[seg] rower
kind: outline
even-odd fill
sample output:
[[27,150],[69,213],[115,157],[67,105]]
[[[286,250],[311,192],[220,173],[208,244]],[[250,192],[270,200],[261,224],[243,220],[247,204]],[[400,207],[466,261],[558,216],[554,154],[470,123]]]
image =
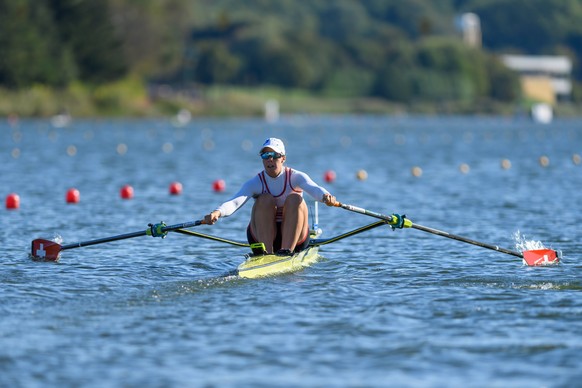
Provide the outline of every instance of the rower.
[[263,144],[259,152],[263,165],[263,170],[243,184],[236,194],[204,217],[204,223],[210,225],[216,223],[219,218],[230,216],[251,198],[255,200],[252,211],[251,219],[247,228],[247,238],[252,247],[259,247],[263,244],[262,248],[252,248],[255,254],[275,252],[280,255],[286,255],[303,250],[309,245],[309,238],[308,208],[303,197],[303,192],[306,192],[315,199],[329,206],[336,204],[336,198],[324,188],[315,183],[306,173],[285,166],[286,158],[285,147],[283,141],[277,138],[268,138]]

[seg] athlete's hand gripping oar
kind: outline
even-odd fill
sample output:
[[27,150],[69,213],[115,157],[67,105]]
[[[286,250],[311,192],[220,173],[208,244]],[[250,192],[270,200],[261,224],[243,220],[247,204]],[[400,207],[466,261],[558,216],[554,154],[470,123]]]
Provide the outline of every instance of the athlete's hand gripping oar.
[[58,261],[61,251],[81,247],[126,239],[143,236],[159,237],[164,238],[168,232],[196,226],[203,224],[202,220],[187,222],[168,226],[163,222],[156,224],[149,224],[148,229],[136,232],[118,235],[109,237],[86,241],[62,245],[50,240],[44,239],[36,239],[32,241],[31,254],[34,259],[49,261]]
[[385,220],[393,229],[398,228],[412,228],[474,245],[504,253],[519,257],[523,259],[527,265],[532,266],[555,264],[559,262],[560,256],[556,250],[547,249],[525,250],[521,252],[514,251],[474,240],[432,228],[412,223],[405,215],[394,214],[389,216],[374,212],[354,206],[337,202],[335,206],[358,213]]

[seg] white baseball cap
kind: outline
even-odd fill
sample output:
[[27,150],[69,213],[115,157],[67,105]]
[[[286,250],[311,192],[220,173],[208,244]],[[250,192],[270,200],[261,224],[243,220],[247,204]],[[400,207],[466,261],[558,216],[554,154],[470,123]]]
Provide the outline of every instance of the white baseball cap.
[[268,138],[263,144],[261,148],[261,152],[262,152],[264,148],[270,148],[274,151],[283,155],[285,155],[285,147],[283,141],[277,138]]

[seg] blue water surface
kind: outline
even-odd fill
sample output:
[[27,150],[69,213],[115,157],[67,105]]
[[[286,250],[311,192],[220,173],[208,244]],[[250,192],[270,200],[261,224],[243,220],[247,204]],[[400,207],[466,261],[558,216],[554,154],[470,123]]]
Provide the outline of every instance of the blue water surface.
[[[198,119],[178,128],[169,120],[75,120],[65,128],[54,128],[48,120],[22,120],[15,125],[0,123],[0,195],[19,194],[19,210],[0,210],[0,385],[10,387],[241,387],[469,387],[578,387],[582,377],[582,267],[581,263],[582,168],[576,156],[582,154],[582,121],[571,119],[540,126],[525,119],[468,117],[292,116],[271,124],[258,119]],[[166,239],[140,237],[63,251],[58,264],[30,260],[30,245],[33,238],[62,238],[64,244],[144,230],[150,222],[182,223],[200,218],[225,200],[262,167],[257,153],[265,137],[280,137],[287,143],[287,165],[306,172],[343,202],[386,214],[406,214],[413,222],[510,249],[516,250],[516,233],[564,253],[561,265],[541,268],[525,267],[519,258],[413,229],[380,228],[321,247],[319,262],[298,273],[257,280],[221,276],[243,261],[246,249],[171,232]],[[376,220],[342,209],[319,206],[319,223],[328,238]],[[232,216],[196,230],[243,241],[251,203]],[[66,204],[65,196],[70,187],[80,190],[80,204]],[[120,188],[128,183],[136,190],[133,200],[120,199]],[[170,196],[168,186],[173,181],[182,182],[184,193]],[[213,192],[212,182],[225,179],[226,191]],[[323,176],[329,170],[336,171],[336,181],[325,182]],[[362,169],[368,174],[364,181],[355,177]]]

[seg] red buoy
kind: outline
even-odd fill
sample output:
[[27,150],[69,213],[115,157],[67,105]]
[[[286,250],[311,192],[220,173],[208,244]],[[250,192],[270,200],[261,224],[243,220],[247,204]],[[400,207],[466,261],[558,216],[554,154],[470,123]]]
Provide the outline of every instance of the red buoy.
[[329,183],[334,182],[336,178],[336,174],[333,170],[329,170],[325,172],[324,176],[324,180]]
[[80,192],[76,188],[72,188],[68,190],[66,196],[66,202],[69,203],[75,204],[80,202]]
[[172,182],[169,187],[169,193],[172,195],[179,195],[182,193],[183,187],[181,183],[179,182]]
[[13,193],[7,195],[6,200],[6,208],[9,209],[18,209],[20,206],[20,198],[17,194]]
[[225,190],[226,186],[225,181],[221,179],[220,179],[213,181],[213,190],[216,192],[222,192]]
[[120,195],[122,199],[132,199],[134,195],[134,190],[132,186],[128,185],[124,185],[121,189],[120,191]]

